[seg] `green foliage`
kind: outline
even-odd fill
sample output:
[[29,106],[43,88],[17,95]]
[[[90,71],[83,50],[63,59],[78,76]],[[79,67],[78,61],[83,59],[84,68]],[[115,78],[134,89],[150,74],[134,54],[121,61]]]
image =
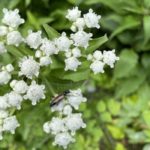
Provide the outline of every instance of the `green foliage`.
[[[70,25],[65,18],[66,10],[77,5],[81,10],[88,11],[89,7],[102,16],[101,22],[101,29],[97,31],[91,30],[95,36],[91,41],[86,53],[92,52],[96,49],[104,50],[105,49],[113,49],[115,48],[120,58],[115,67],[114,72],[106,68],[106,74],[98,75],[91,75],[89,71],[89,63],[83,58],[81,58],[84,62],[82,67],[80,67],[78,72],[73,73],[68,71],[67,73],[63,71],[64,65],[61,55],[52,57],[53,66],[49,68],[49,71],[42,69],[42,74],[40,78],[47,87],[47,96],[50,98],[55,93],[61,92],[67,89],[80,87],[84,89],[88,100],[87,104],[83,104],[80,108],[84,115],[85,120],[87,124],[87,128],[76,135],[77,141],[69,147],[69,150],[123,150],[132,150],[132,145],[137,150],[150,150],[150,62],[150,0],[128,0],[124,1],[118,0],[69,0],[63,1],[57,0],[53,1],[47,0],[10,0],[0,0],[0,8],[8,7],[12,9],[19,8],[23,17],[27,20],[21,31],[26,35],[28,29],[39,30],[39,29],[43,30],[45,35],[50,39],[56,38],[64,29],[68,34]],[[60,148],[52,146],[53,139],[42,131],[42,124],[54,115],[49,111],[49,99],[44,100],[36,107],[32,107],[28,102],[24,102],[22,111],[17,112],[21,125],[14,136],[5,134],[3,141],[0,142],[0,149],[5,150],[56,150]],[[32,51],[22,45],[20,49],[11,46],[7,47],[9,54],[0,57],[0,64],[14,63],[16,61],[14,57],[18,59],[25,55],[33,55]],[[86,89],[86,81],[92,81],[96,91],[90,94]],[[0,91],[1,95],[8,89],[8,86],[3,86]],[[2,13],[0,13],[0,18],[2,17]],[[103,35],[107,32],[107,36]]]

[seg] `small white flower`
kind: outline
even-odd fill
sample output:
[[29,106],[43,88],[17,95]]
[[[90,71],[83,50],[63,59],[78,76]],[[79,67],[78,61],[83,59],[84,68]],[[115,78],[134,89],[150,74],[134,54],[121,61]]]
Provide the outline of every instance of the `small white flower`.
[[64,125],[64,120],[60,118],[53,117],[50,123],[49,124],[50,132],[55,135],[61,132],[66,131],[66,129]]
[[8,100],[6,95],[2,96],[0,96],[0,110],[5,109],[7,109],[9,107]]
[[77,47],[76,47],[72,49],[72,52],[73,56],[79,58],[77,57],[81,57],[81,52],[79,48]]
[[75,47],[76,46],[78,46],[86,48],[89,46],[89,43],[88,43],[90,39],[91,41],[92,33],[87,33],[83,31],[79,31],[74,34],[71,34],[71,39],[73,39]]
[[50,129],[51,131],[50,126],[50,122],[46,122],[45,124],[44,122],[43,129],[45,133],[50,133]]
[[70,70],[76,71],[79,65],[81,65],[81,63],[78,59],[74,57],[70,57],[70,58],[65,59],[65,71]]
[[83,30],[85,26],[85,23],[84,18],[77,18],[77,19],[73,24],[71,27],[71,30],[74,32],[76,32],[77,28],[79,30]]
[[40,58],[40,65],[43,66],[47,66],[52,63],[52,62],[51,58],[47,56],[44,56]]
[[83,122],[82,117],[83,116],[79,113],[75,113],[77,114],[72,114],[66,117],[65,120],[65,124],[67,128],[71,131],[72,135],[74,135],[76,130],[80,129],[81,128],[85,128],[86,126],[87,125]]
[[18,13],[20,12],[18,11],[20,10],[16,9],[12,11],[13,10],[9,10],[4,8],[3,10],[4,16],[2,20],[2,24],[3,23],[11,27],[15,28],[19,26],[19,25],[24,23],[24,19],[22,19]]
[[53,54],[58,54],[58,49],[56,47],[54,42],[47,39],[43,39],[42,44],[40,48],[40,50],[42,50],[43,51],[45,55],[49,56]]
[[90,10],[89,8],[89,12],[88,13],[84,15],[85,22],[87,27],[90,28],[95,28],[93,27],[97,28],[100,28],[99,21],[101,17],[100,15],[96,15],[91,8]]
[[35,83],[37,82],[33,81],[32,82],[30,86],[29,85],[26,95],[24,97],[25,99],[29,99],[32,103],[32,105],[36,105],[38,101],[39,103],[40,99],[45,99],[45,95],[44,92],[45,94],[44,88],[45,90],[45,86],[43,85],[39,85]]
[[66,105],[63,109],[63,114],[66,115],[70,115],[72,112],[72,107],[70,105]]
[[24,40],[19,31],[11,31],[13,32],[9,32],[7,35],[7,43],[8,45],[12,45],[19,46],[20,43],[24,41]]
[[60,133],[55,136],[55,140],[53,144],[53,145],[57,145],[62,146],[65,150],[67,148],[68,144],[75,141],[73,137],[67,132],[62,132],[64,133]]
[[1,71],[0,74],[0,85],[5,84],[6,84],[10,81],[11,77],[10,73],[9,73],[6,71]]
[[90,53],[87,57],[87,60],[92,61],[93,57],[92,53],[91,55]]
[[13,68],[12,64],[9,64],[5,66],[5,70],[8,72],[10,72],[14,71],[14,66]]
[[36,50],[35,55],[36,59],[37,58],[43,57],[41,56],[43,55],[41,50]]
[[40,31],[36,32],[32,32],[30,29],[28,32],[28,35],[26,39],[26,43],[30,46],[30,48],[36,49],[41,45],[42,41],[41,33],[43,32]]
[[67,37],[65,32],[63,32],[61,36],[55,40],[55,43],[57,47],[59,50],[60,51],[68,51],[71,45],[72,44],[73,44],[72,40],[71,40]]
[[8,28],[5,26],[0,26],[0,36],[5,36],[8,32]]
[[21,102],[23,101],[23,97],[19,94],[13,91],[7,94],[8,101],[8,104],[13,107],[16,107],[18,110],[21,109]]
[[93,55],[94,59],[98,60],[102,60],[103,59],[103,55],[101,51],[97,50],[93,53]]
[[66,17],[68,20],[73,21],[77,21],[75,20],[81,16],[81,11],[77,9],[79,8],[77,7],[76,7],[72,9],[69,9],[67,14]]
[[7,51],[3,42],[0,42],[0,54],[6,53]]
[[26,93],[26,92],[28,88],[28,86],[26,82],[22,80],[18,81],[16,80],[12,80],[14,81],[11,81],[10,85],[15,92],[19,94],[23,94]]
[[80,89],[77,90],[70,90],[70,92],[67,96],[67,99],[70,105],[76,109],[78,109],[80,104],[82,103],[80,102],[85,102],[88,100],[84,97],[83,96]]
[[55,104],[52,108],[51,106],[51,110],[52,112],[56,111],[61,112],[63,110],[65,103],[64,105],[64,101],[59,102],[56,106]]
[[94,73],[95,74],[100,73],[104,73],[104,63],[101,61],[96,61],[98,60],[94,61],[90,66],[90,70],[91,68]]
[[113,51],[104,51],[103,54],[103,62],[108,65],[112,68],[114,67],[114,63],[118,60],[119,60],[119,57],[116,56],[115,51],[116,50],[111,50]]
[[8,112],[6,110],[0,109],[0,119],[4,119],[4,118],[8,117]]
[[20,126],[16,118],[16,116],[10,116],[12,117],[8,117],[4,119],[3,124],[3,131],[8,131],[12,133],[13,135],[15,133],[15,129]]
[[26,57],[23,57],[19,63],[20,70],[19,75],[22,76],[20,75],[25,75],[27,78],[32,79],[33,76],[37,76],[36,77],[39,75],[39,71],[40,67],[39,63],[38,63],[33,59],[34,58],[30,56],[28,57],[24,56]]

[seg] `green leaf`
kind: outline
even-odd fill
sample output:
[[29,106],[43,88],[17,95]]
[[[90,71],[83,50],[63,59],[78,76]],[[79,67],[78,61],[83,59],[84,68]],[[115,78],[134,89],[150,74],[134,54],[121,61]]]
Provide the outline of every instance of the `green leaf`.
[[88,69],[84,70],[86,69],[74,72],[70,71],[72,72],[66,72],[62,78],[64,79],[71,80],[75,82],[76,82],[88,79],[90,74],[90,70],[89,69],[87,70]]
[[146,52],[142,57],[142,65],[147,69],[149,69],[150,67],[150,54],[146,54]]
[[102,101],[98,102],[98,103],[96,107],[97,111],[100,113],[105,111],[106,109],[106,104]]
[[145,75],[145,74],[142,75],[130,77],[126,79],[123,79],[117,87],[116,90],[116,97],[118,98],[124,96],[125,96],[132,93],[136,91],[144,81],[146,76]]
[[89,42],[89,46],[86,50],[86,53],[90,53],[94,51],[95,50],[108,41],[108,39],[107,35],[104,35],[104,36],[94,39]]
[[40,26],[38,22],[36,17],[29,11],[27,11],[27,16],[29,21],[31,25],[34,25],[32,26],[36,28],[36,30],[38,30],[40,29]]
[[120,59],[117,63],[115,67],[114,74],[114,78],[117,78],[128,77],[131,72],[136,66],[138,62],[138,55],[132,50],[123,50],[120,55]]
[[120,111],[120,103],[112,99],[108,101],[107,106],[109,110],[109,112],[113,115],[118,115]]
[[144,35],[145,40],[144,43],[146,44],[150,39],[150,16],[144,16],[143,21]]
[[43,27],[47,34],[50,40],[54,40],[52,39],[59,37],[60,35],[55,29],[46,24],[44,24]]
[[126,16],[120,25],[119,25],[117,29],[116,28],[112,34],[111,34],[110,38],[112,39],[112,38],[126,30],[133,29],[134,29],[140,25],[140,20],[132,16],[127,16],[127,18]]
[[124,132],[119,128],[115,126],[109,125],[107,126],[109,131],[111,132],[112,136],[116,139],[120,139],[124,138]]
[[149,8],[150,6],[150,1],[148,0],[144,0],[144,3],[145,7]]
[[150,128],[150,111],[149,110],[145,110],[142,115],[144,121]]
[[102,112],[100,116],[102,121],[105,122],[111,122],[112,120],[111,114],[108,112],[103,112],[103,114]]

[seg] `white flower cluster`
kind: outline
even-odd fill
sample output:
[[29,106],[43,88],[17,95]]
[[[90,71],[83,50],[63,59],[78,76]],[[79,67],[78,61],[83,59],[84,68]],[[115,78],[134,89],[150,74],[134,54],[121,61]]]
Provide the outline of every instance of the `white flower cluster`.
[[10,81],[11,77],[11,73],[14,69],[14,67],[10,64],[7,65],[2,67],[0,73],[0,85],[6,84]]
[[104,66],[105,64],[111,67],[112,68],[114,67],[114,63],[118,60],[119,60],[119,56],[118,58],[115,54],[115,50],[108,51],[104,51],[103,54],[101,51],[97,50],[92,54],[94,55],[90,54],[88,55],[87,59],[93,62],[92,63],[90,66],[91,70],[95,73],[94,74],[100,73],[104,73]]
[[[77,71],[78,67],[82,64],[81,60],[82,57],[86,57],[88,61],[92,61],[92,64],[90,66],[94,73],[104,73],[104,65],[106,64],[113,68],[115,62],[120,59],[115,55],[115,50],[101,52],[97,50],[92,54],[85,56],[85,52],[89,45],[89,42],[92,38],[92,33],[88,33],[83,29],[90,28],[100,28],[99,21],[101,17],[94,13],[92,9],[81,17],[81,11],[76,7],[68,11],[66,18],[72,22],[71,30],[74,32],[68,36],[64,31],[59,37],[52,40],[42,37],[42,32],[40,31],[34,32],[31,30],[28,31],[27,37],[23,37],[18,30],[19,26],[24,23],[24,19],[20,17],[18,9],[13,10],[3,9],[4,15],[2,19],[2,24],[0,27],[0,55],[7,52],[7,45],[19,46],[22,43],[27,45],[31,49],[35,52],[35,56],[25,56],[21,58],[18,64],[19,67],[18,76],[19,79],[13,79],[10,83],[11,91],[0,97],[0,139],[2,139],[3,131],[8,131],[14,134],[16,128],[20,126],[15,116],[11,115],[11,108],[20,110],[21,108],[22,101],[27,99],[31,101],[32,105],[36,105],[41,99],[45,99],[45,85],[39,84],[34,80],[39,76],[41,67],[46,66],[52,63],[52,55],[62,54],[60,55],[64,57],[65,68],[63,69],[66,71],[70,70],[73,71]],[[81,128],[85,128],[86,126],[82,119],[82,113],[73,113],[73,109],[77,110],[81,102],[85,102],[87,100],[83,96],[80,89],[78,90],[70,90],[68,94],[64,96],[64,100],[52,107],[52,111],[58,111],[61,117],[53,117],[51,121],[45,123],[43,127],[45,132],[55,135],[54,145],[58,145],[67,148],[68,144],[75,141],[74,136],[76,131]],[[0,72],[0,85],[8,84],[12,77],[12,72],[14,71],[14,67],[10,64],[1,67]],[[28,82],[24,81],[24,77]]]
[[1,40],[0,45],[0,55],[7,52],[6,45],[10,45],[19,46],[23,41],[24,43],[24,39],[21,34],[17,29],[19,26],[20,25],[24,23],[24,19],[22,19],[18,13],[20,12],[18,11],[20,10],[16,9],[14,11],[6,9],[6,8],[3,9],[4,17],[3,15],[2,21],[3,25],[0,26],[0,36]]
[[85,128],[86,126],[82,119],[82,114],[80,113],[73,113],[73,109],[78,109],[81,102],[86,102],[87,99],[84,97],[83,96],[80,89],[76,90],[70,90],[69,92],[64,98],[61,102],[56,105],[52,107],[52,111],[57,111],[59,112],[61,117],[53,117],[51,121],[46,122],[43,126],[44,131],[49,134],[50,133],[54,135],[55,135],[55,139],[53,145],[57,145],[61,146],[65,149],[67,148],[68,144],[75,141],[74,137],[72,137],[76,134],[74,133],[81,128]]

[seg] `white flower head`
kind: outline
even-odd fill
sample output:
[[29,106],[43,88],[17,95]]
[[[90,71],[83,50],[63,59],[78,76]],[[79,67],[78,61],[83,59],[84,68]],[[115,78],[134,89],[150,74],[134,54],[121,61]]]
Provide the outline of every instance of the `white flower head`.
[[72,135],[74,135],[76,130],[77,130],[81,128],[85,128],[86,126],[86,124],[84,123],[82,119],[82,115],[79,113],[75,113],[77,114],[72,114],[68,116],[63,120],[65,120],[65,124],[67,128],[71,131]]
[[0,55],[7,52],[7,48],[6,50],[5,46],[3,42],[0,42]]
[[14,81],[11,81],[10,85],[13,90],[17,93],[19,94],[23,94],[26,93],[26,92],[28,88],[28,86],[26,82],[22,80],[18,81],[16,80],[12,80]]
[[13,135],[15,133],[15,129],[20,126],[16,118],[16,116],[10,116],[12,117],[8,117],[4,119],[3,124],[3,131],[8,131],[12,133]]
[[86,14],[84,16],[85,23],[88,28],[94,28],[94,27],[99,29],[100,28],[99,21],[101,17],[101,16],[94,13],[92,9],[89,9],[89,12]]
[[45,38],[44,40],[43,38],[42,44],[40,48],[40,50],[42,50],[43,51],[45,55],[49,56],[54,54],[58,54],[58,50],[59,51],[56,47],[55,42],[49,40]]
[[75,20],[81,16],[81,11],[77,9],[79,8],[77,7],[76,7],[72,9],[69,9],[67,14],[66,17],[68,20],[73,21],[77,21]]
[[85,22],[84,18],[77,18],[77,19],[73,24],[71,27],[71,30],[74,32],[76,32],[77,29],[82,31],[83,30],[85,26]]
[[50,129],[51,131],[50,126],[50,122],[45,122],[43,126],[43,129],[45,133],[50,133]]
[[50,57],[48,56],[44,56],[40,58],[40,65],[43,66],[47,66],[52,63],[52,61]]
[[25,40],[23,38],[19,31],[11,31],[13,32],[9,32],[7,35],[7,44],[9,45],[11,45],[20,46],[18,45]]
[[97,61],[95,61],[90,65],[90,69],[94,72],[94,74],[100,73],[104,73],[104,66],[105,64],[101,61],[95,60]]
[[55,140],[53,144],[53,145],[57,145],[62,146],[65,150],[67,147],[69,143],[70,145],[70,143],[75,141],[75,139],[67,132],[64,132],[60,133],[55,136]]
[[77,47],[76,47],[72,49],[72,52],[73,56],[79,58],[77,57],[81,57],[81,52],[79,48]]
[[11,78],[11,74],[9,72],[5,71],[1,71],[0,74],[0,85],[5,84],[7,84],[10,80]]
[[38,101],[39,103],[40,99],[45,99],[45,95],[44,92],[45,94],[44,88],[45,90],[45,86],[43,85],[39,85],[35,83],[37,82],[33,81],[32,82],[30,86],[29,85],[26,95],[24,97],[25,99],[29,99],[31,101],[32,105],[36,105]]
[[103,55],[101,51],[97,50],[93,53],[93,55],[94,59],[97,60],[102,60],[103,59]]
[[70,92],[67,96],[67,99],[70,105],[76,109],[78,109],[80,104],[83,102],[86,102],[88,100],[84,97],[83,96],[80,89],[76,90],[70,90]]
[[18,110],[21,109],[21,102],[23,101],[23,97],[19,94],[13,91],[7,94],[8,104],[13,107],[16,107]]
[[4,110],[8,108],[9,107],[8,100],[6,95],[2,96],[0,96],[0,110],[4,109]]
[[28,35],[26,39],[27,46],[28,44],[30,48],[36,49],[41,45],[42,41],[42,37],[41,36],[42,32],[41,31],[33,32],[30,30],[28,31]]
[[7,113],[9,112],[3,109],[0,109],[0,119],[4,119],[4,118],[8,117],[9,114]]
[[4,36],[7,35],[8,31],[8,27],[4,26],[0,26],[0,36]]
[[103,59],[104,63],[108,65],[112,68],[114,67],[114,63],[118,60],[119,60],[119,57],[116,56],[115,51],[116,50],[111,50],[113,51],[104,51],[103,54]]
[[66,105],[63,109],[63,114],[66,115],[70,115],[72,112],[72,107],[70,105]]
[[4,15],[2,20],[2,24],[3,23],[13,28],[15,28],[19,26],[19,25],[24,23],[24,19],[21,18],[19,14],[19,10],[17,9],[16,9],[12,11],[13,10],[9,10],[5,8],[3,10]]
[[79,65],[80,67],[81,63],[76,57],[70,57],[66,59],[65,60],[65,71],[70,70],[76,71]]
[[35,55],[36,58],[39,58],[43,56],[42,51],[40,50],[36,50]]
[[64,120],[60,118],[53,117],[50,123],[49,124],[49,128],[51,133],[55,135],[61,132],[67,131],[66,130],[66,129],[64,125]]
[[19,63],[20,70],[19,75],[22,76],[20,75],[25,75],[27,78],[32,79],[32,77],[36,76],[36,78],[39,74],[39,71],[40,67],[39,63],[38,63],[33,59],[34,58],[30,56],[28,57],[24,56],[26,57],[23,57]]
[[79,31],[74,34],[71,34],[71,39],[73,39],[75,47],[76,46],[78,46],[86,48],[89,46],[89,43],[88,43],[90,39],[91,41],[92,33],[87,33],[83,31]]
[[11,73],[13,70],[14,72],[14,68],[12,64],[9,64],[4,67],[3,68],[4,70]]
[[65,104],[64,101],[59,102],[58,104],[51,107],[51,111],[54,112],[55,111],[62,112],[63,109]]
[[61,36],[59,38],[55,39],[55,43],[57,47],[59,50],[60,51],[68,51],[71,45],[72,43],[73,45],[73,41],[71,40],[67,37],[65,32],[63,32]]

